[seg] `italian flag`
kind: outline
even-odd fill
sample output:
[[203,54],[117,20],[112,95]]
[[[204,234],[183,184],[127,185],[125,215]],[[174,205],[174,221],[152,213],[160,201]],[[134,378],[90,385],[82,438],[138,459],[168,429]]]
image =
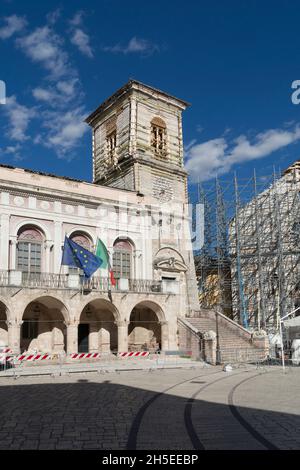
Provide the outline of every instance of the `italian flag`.
[[109,253],[104,243],[98,238],[97,241],[96,249],[95,254],[98,258],[102,260],[102,263],[101,268],[107,268],[111,284],[111,285],[115,286],[116,285],[116,281],[114,277],[113,271],[111,266]]

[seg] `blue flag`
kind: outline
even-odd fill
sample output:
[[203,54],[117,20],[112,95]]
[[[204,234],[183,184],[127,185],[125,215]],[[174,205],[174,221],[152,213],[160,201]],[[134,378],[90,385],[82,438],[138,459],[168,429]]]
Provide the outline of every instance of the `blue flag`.
[[66,235],[65,238],[63,252],[61,265],[67,265],[67,266],[80,268],[83,271],[86,278],[90,278],[95,271],[100,267],[103,261],[92,253],[70,239]]

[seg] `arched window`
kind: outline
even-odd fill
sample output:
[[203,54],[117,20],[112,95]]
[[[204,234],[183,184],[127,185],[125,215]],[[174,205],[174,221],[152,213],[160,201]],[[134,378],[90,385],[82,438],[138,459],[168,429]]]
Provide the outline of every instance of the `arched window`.
[[90,251],[92,250],[92,242],[89,237],[85,234],[83,233],[75,232],[70,236],[71,240],[84,248]]
[[20,230],[18,234],[17,243],[17,269],[27,273],[41,273],[42,269],[42,250],[43,236],[39,229],[35,227],[25,227]]
[[166,125],[164,121],[160,118],[156,117],[152,119],[151,124],[151,146],[154,152],[154,154],[160,157],[165,157],[167,154],[167,142]]
[[[85,233],[79,232],[73,232],[70,237],[71,240],[86,249],[90,251],[94,250],[93,249],[93,244],[91,240]],[[72,274],[83,274],[82,270],[78,268],[73,267],[69,267],[69,273]]]
[[130,279],[132,276],[132,247],[131,243],[127,240],[122,240],[118,239],[114,244],[113,259],[113,270],[115,278],[125,278]]

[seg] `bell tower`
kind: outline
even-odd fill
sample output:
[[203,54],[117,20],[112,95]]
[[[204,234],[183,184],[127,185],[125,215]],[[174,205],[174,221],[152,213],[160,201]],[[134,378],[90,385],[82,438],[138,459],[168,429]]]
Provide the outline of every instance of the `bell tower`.
[[149,195],[161,202],[176,201],[185,203],[187,192],[187,173],[183,166],[182,112],[188,106],[186,102],[135,80],[131,80],[121,88],[99,106],[86,120],[93,130],[93,183],[139,192],[145,195]]

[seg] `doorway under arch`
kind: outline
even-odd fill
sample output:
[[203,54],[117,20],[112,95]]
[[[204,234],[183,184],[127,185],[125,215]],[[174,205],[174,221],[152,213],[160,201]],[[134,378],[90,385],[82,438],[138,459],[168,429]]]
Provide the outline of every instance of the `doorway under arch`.
[[116,322],[118,315],[117,309],[109,302],[104,299],[95,299],[87,304],[82,311],[78,328],[78,352],[95,352],[108,353],[117,352],[118,344],[118,332]]

